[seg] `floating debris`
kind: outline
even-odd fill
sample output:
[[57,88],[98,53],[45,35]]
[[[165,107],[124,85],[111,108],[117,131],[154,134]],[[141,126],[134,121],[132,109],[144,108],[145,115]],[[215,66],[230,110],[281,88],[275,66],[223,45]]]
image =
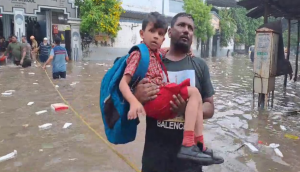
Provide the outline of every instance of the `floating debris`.
[[44,130],[49,129],[53,126],[52,125],[51,123],[45,123],[47,124],[40,125],[39,128],[40,130]]
[[259,151],[257,148],[250,143],[243,143],[247,146],[248,146],[249,149],[254,153],[258,153]]
[[281,125],[280,126],[280,127],[282,131],[286,131],[287,130],[285,126]]
[[105,65],[105,63],[99,64],[101,63],[96,63],[96,65],[103,66]]
[[22,125],[23,127],[27,128],[29,125],[30,124],[26,124]]
[[283,155],[281,151],[277,148],[274,149],[274,150],[277,156],[282,157],[283,159]]
[[17,156],[17,152],[15,149],[13,152],[1,157],[0,158],[0,162],[1,162],[11,159],[15,158]]
[[9,96],[13,94],[10,92],[3,92],[5,93],[0,93],[4,96]]
[[295,140],[299,140],[299,138],[300,137],[296,136],[289,134],[287,134],[283,135],[287,138]]
[[34,104],[34,102],[30,102],[26,105],[30,106]]
[[63,103],[57,103],[55,104],[51,104],[51,109],[55,111],[59,111],[68,109],[69,107],[69,106]]
[[47,112],[47,110],[44,110],[36,112],[36,115],[39,115]]
[[65,123],[63,127],[63,129],[65,129],[72,125],[72,123]]

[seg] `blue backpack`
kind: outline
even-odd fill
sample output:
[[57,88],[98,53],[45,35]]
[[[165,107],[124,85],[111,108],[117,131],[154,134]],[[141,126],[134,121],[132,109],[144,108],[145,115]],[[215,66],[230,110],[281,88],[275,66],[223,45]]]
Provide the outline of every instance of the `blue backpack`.
[[148,48],[145,44],[138,44],[140,45],[133,46],[127,55],[120,58],[116,59],[114,64],[111,69],[109,69],[102,80],[100,91],[100,105],[105,131],[108,141],[114,144],[124,144],[135,140],[136,135],[137,131],[137,126],[139,123],[139,119],[131,120],[127,120],[127,114],[129,110],[129,103],[124,99],[122,94],[119,89],[119,84],[122,77],[125,69],[127,65],[126,61],[130,55],[130,53],[136,50],[139,50],[141,54],[141,58],[138,66],[129,85],[131,88],[142,79],[144,78],[148,70],[150,60],[150,56]]

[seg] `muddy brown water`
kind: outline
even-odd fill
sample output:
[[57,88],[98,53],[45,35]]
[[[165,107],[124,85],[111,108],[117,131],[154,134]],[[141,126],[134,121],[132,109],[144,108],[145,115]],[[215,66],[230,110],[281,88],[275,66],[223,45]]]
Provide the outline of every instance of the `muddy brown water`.
[[[21,172],[80,172],[84,171],[91,172],[103,171],[108,172],[129,172],[134,171],[123,161],[70,110],[54,112],[49,108],[52,103],[62,103],[63,101],[60,97],[42,69],[34,64],[31,68],[24,69],[10,65],[2,65],[0,69],[0,93],[9,90],[15,90],[11,97],[0,96],[0,157],[15,150],[19,151],[16,158],[0,163],[0,171]],[[299,110],[299,83],[288,82],[287,90],[283,93],[283,77],[276,78],[276,86],[274,108],[262,111],[252,110],[252,66],[250,60],[245,57],[229,58],[212,58],[206,60],[210,68],[212,82],[216,90],[215,101],[215,114],[213,118],[205,121],[205,140],[208,146],[213,148],[225,158],[225,163],[204,168],[208,172],[250,172],[254,171],[263,172],[275,171],[282,172],[300,172],[299,162],[300,158],[299,140],[287,139],[284,134],[300,135],[299,114],[284,112]],[[113,61],[94,61],[72,62],[68,64],[67,79],[54,81],[63,96],[86,122],[105,138],[99,107],[99,92],[101,79]],[[145,119],[142,117],[136,141],[126,145],[113,146],[140,169],[141,159],[143,147],[145,130]],[[259,142],[266,144],[275,143],[281,144],[279,148],[283,154],[283,158],[278,157],[273,150],[257,143]],[[252,153],[247,146],[233,152],[245,142],[249,142],[259,148],[259,153]],[[52,129],[40,131],[38,126],[47,123],[53,123]],[[67,129],[62,128],[67,121],[73,124]],[[44,114],[38,115],[34,113],[41,110],[49,110]],[[286,126],[287,131],[281,131],[280,125]],[[34,102],[33,106],[27,106],[27,102]],[[78,82],[73,86],[69,85],[73,82]],[[51,73],[51,69],[47,68],[47,72]],[[31,71],[35,75],[29,75]],[[22,126],[28,123],[28,127]]]

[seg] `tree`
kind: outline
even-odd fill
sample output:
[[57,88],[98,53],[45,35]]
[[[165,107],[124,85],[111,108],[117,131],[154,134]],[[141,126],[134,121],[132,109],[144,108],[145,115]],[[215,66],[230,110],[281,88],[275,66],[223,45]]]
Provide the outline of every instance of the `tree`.
[[220,21],[221,35],[221,40],[220,38],[221,46],[223,47],[227,47],[229,42],[233,39],[234,39],[235,34],[237,30],[236,22],[235,21],[232,17],[232,11],[228,9],[224,8],[219,11],[219,15],[221,19]]
[[234,40],[235,44],[239,45],[240,44],[245,44],[246,48],[250,46],[255,44],[256,30],[260,26],[264,23],[263,20],[263,18],[255,19],[250,18],[246,16],[247,12],[248,11],[244,8],[231,8],[232,13],[232,17],[235,21],[237,25],[237,31],[234,37]]
[[[296,47],[297,45],[297,31],[293,31],[292,29],[290,39],[290,43],[291,47]],[[283,36],[284,46],[287,47],[288,43],[288,30],[286,30],[283,32]]]
[[116,37],[119,30],[121,29],[119,25],[120,15],[125,12],[124,11],[119,0],[76,0],[76,5],[78,5],[80,9],[80,13],[79,15],[82,21],[81,22],[81,32],[84,32],[92,34],[97,33],[102,33],[107,34],[112,37]]
[[184,0],[184,5],[183,7],[186,12],[192,15],[194,19],[194,23],[195,27],[194,34],[196,36],[197,40],[197,44],[199,45],[200,40],[205,41],[207,41],[214,33],[213,28],[211,24],[211,16],[210,12],[212,7],[210,4],[209,6],[205,4],[202,0]]

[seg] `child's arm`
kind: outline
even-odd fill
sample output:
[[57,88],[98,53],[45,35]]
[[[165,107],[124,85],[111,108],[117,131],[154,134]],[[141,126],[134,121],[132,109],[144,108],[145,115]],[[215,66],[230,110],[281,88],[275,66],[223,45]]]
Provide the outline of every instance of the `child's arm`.
[[124,74],[120,82],[119,87],[120,91],[125,99],[129,102],[130,106],[130,109],[128,113],[128,119],[135,119],[140,113],[140,115],[144,115],[146,114],[142,104],[138,101],[131,91],[129,85],[130,82],[134,74],[139,63],[140,57],[140,53],[138,52],[133,52],[127,60],[127,66],[125,70]]
[[123,96],[129,103],[129,104],[133,104],[135,103],[139,101],[136,98],[132,93],[128,84],[129,84],[132,78],[130,75],[123,75],[123,76],[120,82],[119,88]]

